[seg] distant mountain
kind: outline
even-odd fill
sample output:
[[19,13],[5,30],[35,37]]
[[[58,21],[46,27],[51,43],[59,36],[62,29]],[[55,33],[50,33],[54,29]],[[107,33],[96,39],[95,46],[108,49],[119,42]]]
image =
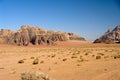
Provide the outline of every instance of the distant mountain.
[[74,33],[61,32],[59,31],[46,30],[39,27],[30,26],[26,25],[22,25],[24,26],[21,26],[21,29],[17,31],[13,31],[6,29],[1,29],[0,32],[0,43],[5,44],[16,44],[21,46],[23,46],[21,45],[26,46],[30,44],[37,45],[46,44],[50,44],[48,45],[54,44],[55,41],[60,41],[75,40],[86,40],[82,37],[81,37]]
[[116,26],[113,30],[109,29],[106,33],[99,38],[94,41],[94,43],[109,43],[107,44],[112,43],[120,43],[120,25]]

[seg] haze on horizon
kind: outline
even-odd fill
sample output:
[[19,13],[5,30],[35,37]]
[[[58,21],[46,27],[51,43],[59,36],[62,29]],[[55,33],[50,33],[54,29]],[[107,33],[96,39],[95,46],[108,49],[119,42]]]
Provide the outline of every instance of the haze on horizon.
[[112,30],[115,26],[120,25],[120,5],[119,0],[0,0],[0,29],[5,28],[11,29],[13,30],[17,30],[19,29],[21,25],[28,25],[39,26],[45,29],[52,30],[64,31],[69,32],[73,32],[78,34],[83,37],[84,37],[88,40],[94,40],[102,35],[107,29],[112,28]]

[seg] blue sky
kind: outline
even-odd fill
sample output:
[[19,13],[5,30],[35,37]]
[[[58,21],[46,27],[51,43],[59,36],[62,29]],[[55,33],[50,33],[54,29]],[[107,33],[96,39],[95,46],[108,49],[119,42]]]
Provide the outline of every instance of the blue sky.
[[102,35],[107,29],[112,28],[112,29],[116,26],[120,24],[120,7],[119,2],[118,4],[116,0],[0,0],[0,29],[5,28],[11,29],[12,30],[16,30],[20,29],[20,26],[23,25],[30,25],[42,27],[42,28],[50,30],[56,30],[60,31],[73,32],[79,34],[79,35],[84,37],[88,40],[94,40]]

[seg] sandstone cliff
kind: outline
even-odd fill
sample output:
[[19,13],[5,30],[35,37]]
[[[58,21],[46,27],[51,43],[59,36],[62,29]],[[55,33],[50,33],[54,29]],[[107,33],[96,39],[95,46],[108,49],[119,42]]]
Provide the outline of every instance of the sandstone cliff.
[[109,29],[106,33],[99,38],[94,41],[94,43],[119,43],[120,41],[120,25],[116,26],[113,30]]
[[27,25],[23,25],[22,27],[21,25],[21,29],[17,31],[13,31],[6,29],[1,29],[0,32],[0,43],[11,44],[16,44],[22,46],[22,45],[26,46],[30,44],[36,45],[47,44],[51,45],[56,41],[60,41],[75,40],[86,40],[82,37],[79,37],[79,36],[73,33],[69,33],[56,31],[46,30],[39,27],[29,26]]

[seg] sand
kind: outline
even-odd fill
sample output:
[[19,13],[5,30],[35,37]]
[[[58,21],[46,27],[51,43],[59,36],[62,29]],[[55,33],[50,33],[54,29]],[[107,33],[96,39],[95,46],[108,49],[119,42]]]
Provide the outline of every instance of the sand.
[[[53,80],[120,80],[120,64],[119,66],[120,60],[119,56],[120,54],[120,45],[118,44],[92,44],[91,42],[85,41],[69,41],[65,42],[55,42],[57,43],[53,46],[41,45],[43,46],[35,46],[31,45],[29,46],[21,46],[9,45],[5,45],[1,44],[0,47],[0,80],[20,80],[21,78],[21,73],[25,72],[38,71],[42,72],[49,75]],[[39,63],[35,65],[32,64],[34,60],[34,59],[38,58],[39,59]],[[24,60],[24,63],[18,63],[19,60]],[[98,55],[98,59],[97,57]],[[117,59],[116,57],[117,55]]]

